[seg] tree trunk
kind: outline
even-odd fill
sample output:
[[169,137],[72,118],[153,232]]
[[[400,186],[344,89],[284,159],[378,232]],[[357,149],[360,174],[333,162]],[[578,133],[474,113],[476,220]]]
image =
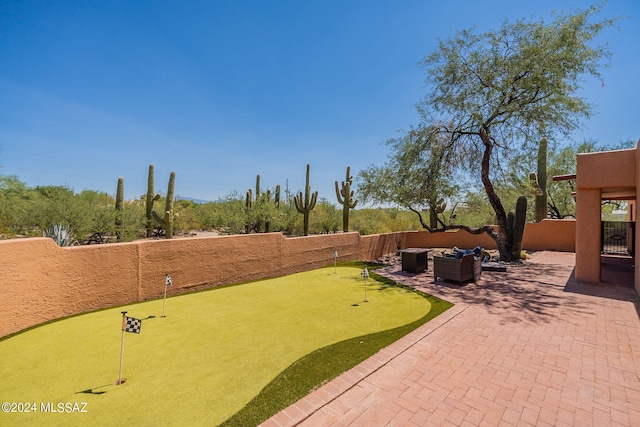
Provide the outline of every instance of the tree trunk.
[[481,164],[481,179],[490,203],[495,213],[498,227],[498,236],[492,236],[496,242],[499,252],[501,261],[512,261],[511,245],[508,238],[507,225],[507,216],[500,199],[496,193],[489,175],[490,171],[490,162],[493,145],[491,138],[484,126],[480,128],[480,136],[485,148]]

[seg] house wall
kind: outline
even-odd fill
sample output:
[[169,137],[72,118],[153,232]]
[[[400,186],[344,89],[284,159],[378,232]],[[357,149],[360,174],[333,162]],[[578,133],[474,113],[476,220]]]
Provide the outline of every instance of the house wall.
[[[601,275],[601,203],[604,191],[613,194],[630,194],[637,198],[637,190],[640,183],[636,168],[639,154],[637,147],[635,149],[579,154],[577,158],[576,187],[576,216],[578,220],[576,226],[576,268],[575,273],[578,280],[593,282],[599,282]],[[637,274],[635,280],[637,291],[639,288],[639,279]],[[635,209],[635,200],[631,203]]]
[[[494,242],[487,235],[471,235],[464,231],[440,233],[425,232],[403,232],[365,236],[354,233],[345,233],[293,238],[286,238],[279,233],[159,240],[146,240],[128,243],[60,248],[49,238],[16,239],[0,241],[0,276],[4,280],[0,289],[0,337],[10,334],[47,321],[75,314],[163,297],[166,273],[172,276],[173,286],[168,289],[168,296],[235,283],[304,271],[332,263],[334,250],[338,252],[339,261],[356,260],[372,260],[405,247],[453,247],[470,248],[480,245],[487,248],[495,248]],[[573,250],[567,242],[575,231],[575,224],[571,221],[546,221],[540,224],[527,224],[523,244],[526,249],[537,249]]]
[[[636,196],[636,200],[632,204],[632,220],[635,221],[637,216],[637,201],[640,200],[640,171],[636,170],[635,179]],[[637,249],[640,248],[640,231],[636,227],[635,252],[635,259],[634,266],[640,266],[640,251]],[[635,289],[638,294],[640,294],[640,268],[636,267],[634,271],[634,279]],[[636,149],[635,156],[637,166],[640,165],[640,149]],[[640,141],[638,143],[640,146]]]
[[601,264],[600,256],[601,244],[601,188],[595,188],[583,189],[578,188],[576,192],[576,215],[577,219],[576,228],[576,258],[575,275],[578,280],[593,282],[600,282]]
[[577,155],[577,163],[576,184],[578,189],[612,188],[629,187],[636,187],[636,179],[635,170],[637,151],[636,149],[626,149],[592,153],[585,153]]

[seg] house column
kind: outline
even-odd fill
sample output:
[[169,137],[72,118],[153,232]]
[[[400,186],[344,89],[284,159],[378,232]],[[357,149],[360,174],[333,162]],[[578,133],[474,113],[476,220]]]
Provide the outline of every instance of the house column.
[[591,282],[600,282],[601,262],[601,198],[602,192],[600,188],[594,188],[584,189],[578,188],[576,195],[576,256],[575,277],[579,280]]

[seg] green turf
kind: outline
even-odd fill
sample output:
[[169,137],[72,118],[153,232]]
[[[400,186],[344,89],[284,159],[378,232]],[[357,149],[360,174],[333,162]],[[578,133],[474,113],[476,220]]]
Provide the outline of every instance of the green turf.
[[[35,328],[0,342],[0,402],[36,402],[37,413],[0,413],[0,425],[217,425],[239,412],[236,425],[267,415],[285,405],[274,397],[282,387],[288,388],[286,378],[309,377],[311,387],[337,374],[398,337],[394,329],[406,332],[425,320],[432,312],[432,303],[415,292],[369,279],[365,304],[363,281],[358,267],[340,266],[335,274],[333,267],[167,299],[166,318],[160,318],[163,301],[153,301],[77,316]],[[126,309],[129,316],[144,318],[141,335],[125,334],[124,385],[117,386],[121,336],[119,313]],[[41,413],[43,406],[57,407],[59,403],[86,403],[86,413]],[[250,409],[261,400],[267,402],[267,412]],[[339,361],[338,372],[331,369],[332,361]],[[295,399],[298,392],[287,393],[289,399]]]

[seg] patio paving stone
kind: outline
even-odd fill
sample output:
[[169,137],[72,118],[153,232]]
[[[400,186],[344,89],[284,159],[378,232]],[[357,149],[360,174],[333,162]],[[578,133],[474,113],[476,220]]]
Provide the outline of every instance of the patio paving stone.
[[615,274],[606,275],[608,282],[594,284],[578,282],[572,275],[576,257],[573,253],[537,252],[522,266],[510,267],[507,272],[484,272],[480,281],[461,286],[441,280],[433,281],[432,269],[419,274],[402,273],[399,266],[386,267],[380,271],[382,275],[454,303],[454,307],[354,368],[263,423],[264,426],[411,426],[446,425],[537,426],[640,425],[640,327],[640,301],[628,278],[617,280]]

